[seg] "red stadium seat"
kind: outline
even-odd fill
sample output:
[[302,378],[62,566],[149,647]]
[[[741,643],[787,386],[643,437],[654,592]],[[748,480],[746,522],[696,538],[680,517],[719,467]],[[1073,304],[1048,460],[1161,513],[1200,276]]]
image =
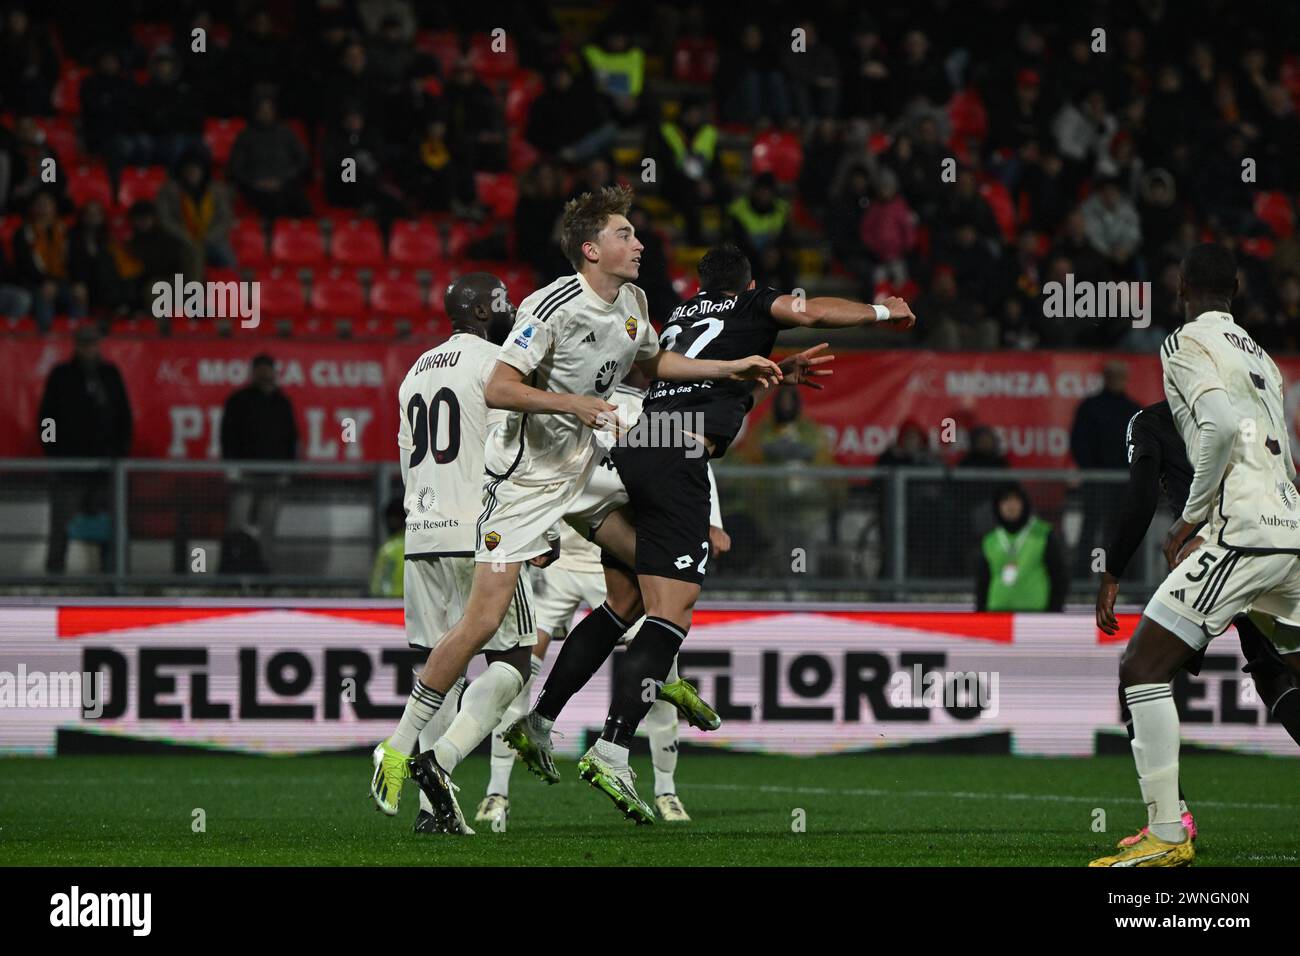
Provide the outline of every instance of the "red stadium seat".
[[11,337],[33,335],[37,334],[39,330],[34,318],[26,317],[14,317],[2,316],[0,320],[0,335]]
[[477,196],[480,202],[489,207],[498,219],[513,220],[519,197],[517,178],[513,174],[503,173],[477,172],[475,177]]
[[304,267],[324,266],[325,262],[324,240],[318,223],[314,220],[281,219],[276,221],[272,231],[271,244],[271,257],[274,262],[281,265]]
[[237,261],[241,267],[255,268],[266,264],[268,260],[265,234],[261,221],[255,217],[238,220],[231,232],[231,242]]
[[522,135],[515,135],[510,138],[507,145],[509,170],[517,175],[531,169],[538,161],[540,157],[539,151],[524,139]]
[[117,197],[119,205],[126,209],[139,200],[153,200],[168,176],[166,169],[160,165],[150,167],[128,167],[123,170],[120,177]]
[[155,22],[140,22],[132,24],[131,29],[132,38],[136,46],[148,53],[152,53],[155,48],[164,44],[171,44],[174,36],[174,30],[172,25],[164,20]]
[[425,269],[429,268],[442,258],[442,240],[437,230],[431,223],[412,220],[403,220],[394,222],[390,236],[389,257],[391,262],[404,266]]
[[334,320],[316,316],[303,315],[292,317],[286,324],[290,335],[295,338],[317,338],[332,337],[334,333]]
[[260,290],[260,311],[265,316],[277,318],[298,316],[306,313],[306,305],[301,284],[295,273],[273,270],[257,277]]
[[74,65],[64,65],[60,73],[52,94],[52,101],[55,108],[60,114],[71,116],[79,115],[81,111],[79,95],[80,85],[85,76],[89,75],[90,69]]
[[474,33],[471,39],[469,54],[476,73],[490,85],[492,81],[506,78],[516,72],[519,68],[517,44],[508,35],[501,37],[505,48],[493,50],[494,39],[489,33]]
[[451,332],[450,324],[446,318],[441,316],[425,317],[411,324],[411,332],[412,338],[421,343],[431,347],[448,338]]
[[751,156],[751,171],[756,176],[770,171],[779,181],[789,183],[794,182],[798,179],[803,160],[802,144],[794,133],[770,131],[761,134],[754,139]]
[[246,125],[246,120],[239,118],[205,119],[203,138],[215,165],[223,166],[227,163],[235,140]]
[[73,120],[68,116],[35,117],[35,123],[43,131],[47,143],[58,159],[60,166],[68,167],[81,161],[81,153]]
[[395,318],[400,317],[412,319],[418,318],[426,312],[423,293],[419,283],[414,278],[399,273],[391,276],[377,278],[371,288],[370,301],[370,311],[378,315]]
[[504,112],[507,125],[511,127],[526,127],[530,105],[542,91],[543,85],[539,75],[530,71],[518,71],[511,77],[506,88]]
[[1016,219],[1014,205],[1010,194],[1003,182],[996,180],[991,180],[980,185],[979,192],[989,206],[999,227],[1007,243],[1014,243],[1016,235]]
[[702,86],[711,84],[719,62],[716,40],[707,37],[677,39],[673,51],[673,78],[679,82]]
[[984,104],[975,88],[967,88],[956,93],[947,105],[952,134],[952,141],[965,143],[972,139],[982,141],[987,138],[988,126],[988,117]]
[[460,54],[460,39],[455,31],[419,31],[416,36],[415,47],[421,53],[435,57],[440,61],[442,75],[447,76],[451,74],[456,59]]
[[366,311],[364,291],[360,283],[352,273],[331,273],[327,275],[317,275],[313,283],[310,298],[311,309],[321,315],[335,317],[362,317]]
[[90,200],[98,200],[108,209],[113,207],[113,191],[106,169],[101,166],[82,165],[71,169],[67,177],[67,190],[70,200],[78,207]]
[[1295,209],[1286,193],[1273,191],[1257,194],[1254,203],[1254,212],[1257,218],[1264,222],[1277,239],[1289,238],[1295,231]]
[[353,219],[346,222],[336,222],[332,232],[330,248],[330,256],[332,261],[341,265],[374,268],[383,264],[385,257],[382,236],[375,221]]
[[1266,237],[1243,238],[1240,243],[1240,249],[1246,255],[1267,261],[1272,258],[1276,244],[1273,239]]
[[445,295],[451,280],[450,276],[439,276],[434,278],[430,286],[428,297],[427,311],[441,317],[445,317],[446,313],[445,304]]
[[6,258],[12,256],[12,241],[14,234],[23,226],[23,216],[12,214],[0,219],[0,241],[3,245]]
[[238,269],[230,268],[212,267],[210,266],[205,269],[204,275],[205,281],[216,282],[237,282],[243,279]]

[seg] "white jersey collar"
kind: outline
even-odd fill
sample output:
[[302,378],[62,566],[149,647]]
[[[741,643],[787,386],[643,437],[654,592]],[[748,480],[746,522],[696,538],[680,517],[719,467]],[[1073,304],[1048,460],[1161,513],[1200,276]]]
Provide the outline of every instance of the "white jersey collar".
[[1235,324],[1235,320],[1231,314],[1227,312],[1215,310],[1211,310],[1202,313],[1195,317],[1194,321],[1199,321],[1204,320],[1211,321],[1220,320]]
[[621,286],[614,302],[608,302],[595,292],[583,274],[579,272],[576,274],[584,293],[589,300],[593,308],[603,312],[613,312],[617,308],[623,289],[626,285]]

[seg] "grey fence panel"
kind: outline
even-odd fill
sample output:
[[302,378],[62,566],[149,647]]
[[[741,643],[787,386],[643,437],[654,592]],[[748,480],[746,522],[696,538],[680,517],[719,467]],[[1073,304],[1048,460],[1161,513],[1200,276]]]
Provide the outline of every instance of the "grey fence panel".
[[[305,463],[23,459],[0,461],[0,584],[10,589],[48,589],[87,593],[365,593],[376,549],[385,540],[384,508],[401,490],[397,463]],[[731,550],[710,560],[706,590],[708,598],[855,601],[943,600],[971,604],[979,540],[993,525],[992,495],[1003,483],[1015,480],[1025,489],[1037,513],[1053,525],[1064,548],[1074,601],[1091,601],[1127,473],[1038,470],[831,468],[732,465],[722,461],[715,466]],[[1158,544],[1171,519],[1162,508],[1124,578],[1124,600],[1143,601],[1164,574]]]

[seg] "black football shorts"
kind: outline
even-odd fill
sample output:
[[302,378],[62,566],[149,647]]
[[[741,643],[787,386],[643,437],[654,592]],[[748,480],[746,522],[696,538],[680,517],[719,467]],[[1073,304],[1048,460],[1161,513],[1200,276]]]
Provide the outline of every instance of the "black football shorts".
[[[710,508],[709,455],[698,446],[694,449],[620,446],[613,449],[613,460],[628,494],[636,530],[636,573],[663,577],[701,584],[706,573],[710,550],[708,537]],[[694,457],[688,457],[694,451],[702,452]]]

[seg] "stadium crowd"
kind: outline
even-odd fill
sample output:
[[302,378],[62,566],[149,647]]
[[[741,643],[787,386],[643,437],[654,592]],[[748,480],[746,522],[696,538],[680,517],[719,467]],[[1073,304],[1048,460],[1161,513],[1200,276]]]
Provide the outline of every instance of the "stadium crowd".
[[[843,1],[802,13],[779,4],[668,3],[554,7],[518,2],[482,7],[401,0],[87,4],[55,30],[56,5],[11,3],[0,28],[0,249],[0,309],[19,333],[89,314],[131,330],[130,316],[150,316],[152,281],[174,275],[259,279],[278,334],[382,334],[437,329],[446,280],[476,263],[501,264],[512,290],[527,291],[566,268],[552,238],[558,212],[569,195],[622,177],[643,198],[635,220],[648,241],[641,282],[657,312],[691,289],[700,246],[727,234],[747,249],[761,282],[865,295],[903,294],[916,302],[915,345],[933,348],[1153,348],[1176,321],[1177,259],[1195,242],[1214,236],[1240,252],[1243,291],[1238,319],[1266,349],[1296,350],[1300,333],[1300,242],[1294,232],[1300,60],[1289,48],[1297,11],[1278,7],[1265,31],[1242,5],[1149,3],[1047,10],[1010,0],[958,4],[929,0],[875,15]],[[1043,286],[1068,274],[1079,280],[1152,282],[1152,327],[1044,318]]]

